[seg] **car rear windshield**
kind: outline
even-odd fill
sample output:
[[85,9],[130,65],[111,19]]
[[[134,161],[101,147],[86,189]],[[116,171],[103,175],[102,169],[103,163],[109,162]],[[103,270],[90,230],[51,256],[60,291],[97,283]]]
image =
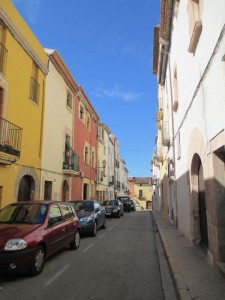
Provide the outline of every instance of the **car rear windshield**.
[[94,206],[93,202],[87,201],[84,200],[84,201],[71,202],[71,204],[77,212],[78,211],[92,211],[94,210]]
[[36,224],[40,224],[44,222],[47,210],[47,206],[43,204],[22,204],[20,205],[16,204],[12,204],[7,206],[0,211],[0,223],[21,223]]

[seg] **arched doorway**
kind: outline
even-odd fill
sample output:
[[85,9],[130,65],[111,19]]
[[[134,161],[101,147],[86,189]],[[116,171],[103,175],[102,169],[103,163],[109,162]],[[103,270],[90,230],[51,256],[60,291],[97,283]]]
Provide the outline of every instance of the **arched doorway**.
[[61,200],[64,201],[70,200],[69,199],[69,185],[67,181],[68,180],[64,180],[62,187],[62,196]]
[[17,201],[25,201],[34,200],[34,195],[35,185],[34,180],[31,176],[27,175],[26,175],[22,177],[19,183],[19,187]]
[[208,234],[207,213],[206,206],[205,187],[203,167],[201,160],[198,154],[195,154],[192,161],[191,175],[192,187],[192,201],[191,206],[192,228],[192,232],[194,241],[199,243],[203,248],[208,249]]
[[205,189],[203,173],[203,169],[202,164],[200,164],[199,169],[198,179],[199,189],[199,213],[199,222],[201,239],[200,243],[203,248],[208,248],[208,232],[207,219],[206,206],[205,193]]

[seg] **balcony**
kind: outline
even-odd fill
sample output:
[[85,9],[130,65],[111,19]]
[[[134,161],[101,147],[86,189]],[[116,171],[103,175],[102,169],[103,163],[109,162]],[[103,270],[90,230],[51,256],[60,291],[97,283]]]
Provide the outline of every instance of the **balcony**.
[[114,176],[110,176],[109,179],[109,185],[114,185]]
[[158,106],[157,117],[157,121],[163,120],[163,100],[164,99],[160,98],[158,100]]
[[21,128],[14,124],[0,117],[0,163],[3,164],[10,164],[14,162],[19,158],[20,158],[21,142],[22,136],[22,128]]
[[163,156],[162,145],[161,144],[157,144],[155,151],[155,156],[156,154],[157,159],[159,162],[163,162]]
[[169,126],[169,122],[168,121],[164,121],[163,123],[162,134],[162,142],[163,146],[169,146],[170,142]]
[[6,67],[7,57],[8,51],[0,42],[0,72],[4,75],[5,75]]
[[66,147],[64,155],[63,169],[63,173],[70,176],[80,176],[79,167],[79,158],[77,154],[74,151],[70,145],[68,140],[66,140]]

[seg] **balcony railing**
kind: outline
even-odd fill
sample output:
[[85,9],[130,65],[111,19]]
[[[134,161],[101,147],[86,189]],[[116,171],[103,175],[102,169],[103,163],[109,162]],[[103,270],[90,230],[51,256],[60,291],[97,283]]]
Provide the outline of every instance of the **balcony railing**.
[[71,151],[66,151],[65,153],[63,165],[63,169],[65,170],[69,170],[79,172],[79,165],[78,160],[79,162],[78,156],[77,154]]
[[65,149],[63,167],[63,172],[68,175],[75,176],[80,174],[79,169],[79,158],[77,154],[76,154],[71,146],[68,138],[66,138],[65,145]]
[[109,185],[114,185],[114,176],[110,176],[109,179]]
[[21,128],[14,124],[0,117],[0,152],[1,152],[12,155],[18,157],[20,157],[21,144],[22,134],[22,128]]
[[5,74],[6,69],[7,55],[8,51],[0,42],[0,71],[4,76]]

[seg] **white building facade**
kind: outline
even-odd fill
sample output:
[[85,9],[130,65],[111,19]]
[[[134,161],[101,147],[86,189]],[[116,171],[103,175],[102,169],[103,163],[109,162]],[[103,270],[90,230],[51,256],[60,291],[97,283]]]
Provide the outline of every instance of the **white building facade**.
[[[159,121],[162,129],[160,134],[165,135],[165,127],[170,141],[163,146],[163,163],[166,168],[165,172],[167,193],[168,218],[175,222],[182,233],[194,243],[200,244],[207,252],[209,258],[216,268],[220,269],[225,262],[225,172],[224,168],[225,158],[225,135],[224,131],[225,125],[224,115],[225,109],[225,15],[224,11],[225,0],[179,0],[162,0],[161,5],[160,27],[155,32],[155,63],[155,71],[158,77],[158,85],[163,103],[162,106],[163,116]],[[157,208],[160,209],[161,203],[156,203]],[[162,181],[162,176],[158,179]]]

